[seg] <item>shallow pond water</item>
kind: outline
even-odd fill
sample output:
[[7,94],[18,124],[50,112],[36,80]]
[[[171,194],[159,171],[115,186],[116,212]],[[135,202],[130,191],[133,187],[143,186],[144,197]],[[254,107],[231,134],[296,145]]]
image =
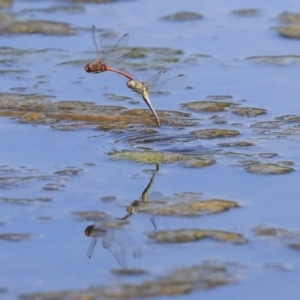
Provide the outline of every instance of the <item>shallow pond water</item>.
[[[1,77],[0,100],[0,244],[0,297],[4,299],[57,299],[141,299],[146,297],[192,299],[207,298],[275,299],[292,298],[297,293],[300,272],[299,179],[300,110],[298,77],[299,61],[299,4],[291,0],[275,4],[270,1],[212,1],[208,2],[169,0],[158,3],[148,0],[133,1],[0,1],[0,71]],[[112,72],[90,74],[84,71],[85,65],[96,60],[98,54],[94,46],[92,25],[96,26],[95,34],[98,47],[116,43],[125,33],[130,33],[130,41],[113,67],[123,68],[141,82],[162,70],[167,70],[171,77],[182,73],[188,78],[183,86],[149,95],[161,123],[160,129],[141,95],[127,89],[125,77]]]

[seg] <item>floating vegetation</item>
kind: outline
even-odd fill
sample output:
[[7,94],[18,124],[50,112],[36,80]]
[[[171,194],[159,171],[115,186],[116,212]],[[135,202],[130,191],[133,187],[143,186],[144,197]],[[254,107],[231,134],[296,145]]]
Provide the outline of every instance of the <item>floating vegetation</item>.
[[236,106],[238,105],[230,102],[214,101],[196,101],[194,102],[190,102],[182,104],[181,103],[181,107],[196,111],[209,112],[219,112],[226,111],[229,107]]
[[267,111],[266,109],[258,108],[250,108],[242,107],[244,108],[240,108],[233,110],[233,113],[241,116],[248,117],[255,117],[261,115],[263,115],[267,113]]
[[144,201],[134,201],[131,206],[126,209],[132,213],[138,212],[141,213],[147,213],[155,215],[175,216],[188,217],[193,217],[210,214],[214,214],[226,211],[233,208],[237,208],[239,206],[236,202],[227,200],[219,199],[209,199],[200,201],[195,199],[187,199],[182,199],[182,195],[178,195],[171,198],[156,199],[148,202]]
[[94,287],[83,291],[75,291],[49,292],[42,293],[24,294],[20,296],[20,299],[25,300],[54,300],[73,299],[79,300],[90,299],[88,300],[105,299],[122,299],[145,298],[150,298],[164,296],[186,295],[195,291],[212,289],[237,282],[237,276],[234,274],[238,271],[238,267],[228,263],[206,262],[202,264],[173,270],[169,274],[155,278],[151,280],[136,284],[130,283],[116,284],[109,286]]
[[34,238],[36,237],[35,235],[22,233],[8,233],[4,234],[0,234],[0,240],[5,241],[13,242],[17,242]]
[[222,231],[216,230],[212,230],[190,229],[179,229],[177,230],[156,231],[148,234],[148,237],[155,240],[158,243],[183,243],[192,242],[204,239],[211,239],[219,241],[236,243],[237,244],[242,244],[246,243],[246,239],[240,234]]
[[18,21],[14,19],[9,15],[3,15],[3,13],[0,17],[1,22],[2,22],[0,30],[0,34],[8,33],[13,34],[33,34],[56,35],[74,35],[76,32],[76,30],[70,27],[70,25],[66,23],[50,21],[36,20],[32,20]]
[[241,134],[240,133],[238,130],[214,129],[202,129],[204,130],[200,130],[192,131],[191,134],[198,138],[203,139],[226,138],[233,137]]
[[199,20],[203,18],[203,17],[201,14],[193,12],[189,12],[183,11],[182,12],[178,12],[173,14],[162,17],[162,20],[171,21],[190,21]]
[[300,251],[300,231],[295,231],[281,228],[277,228],[272,226],[264,225],[258,225],[252,230],[256,235],[260,237],[268,240],[273,239],[271,240],[276,240],[283,243],[288,247],[294,250],[299,251]]
[[43,197],[39,198],[32,199],[24,198],[16,198],[0,197],[0,201],[6,203],[12,204],[23,205],[37,203],[37,202],[46,203],[52,201],[52,198]]
[[280,13],[279,18],[280,20],[286,23],[290,23],[292,25],[286,26],[280,26],[276,28],[279,35],[286,38],[295,39],[300,39],[300,15],[299,13],[295,13],[285,12],[281,14]]
[[111,158],[115,160],[126,160],[143,163],[149,164],[153,164],[172,163],[179,162],[183,163],[188,167],[204,167],[209,166],[215,163],[215,160],[210,159],[206,159],[198,157],[193,157],[186,155],[175,153],[170,152],[148,151],[135,151],[123,150],[125,151],[107,153]]
[[[119,106],[99,105],[91,102],[77,101],[65,101],[51,102],[52,96],[36,94],[0,93],[0,116],[17,117],[20,122],[25,123],[32,123],[51,124],[56,123],[50,128],[61,130],[76,130],[90,126],[95,125],[98,130],[110,130],[131,128],[135,124],[142,124],[152,126],[156,126],[152,119],[152,115],[146,110],[137,109],[133,110],[128,110],[124,107]],[[173,111],[163,111],[159,113],[163,122],[171,126],[192,126],[199,123],[190,117],[191,114]],[[80,123],[66,124],[61,122],[82,122]]]
[[292,65],[300,62],[300,55],[281,55],[279,56],[251,56],[246,58],[247,61],[251,61],[251,62],[267,64],[282,65]]
[[110,218],[110,216],[104,212],[98,211],[80,211],[78,212],[72,212],[71,215],[79,219],[79,220],[83,220],[88,221],[97,222],[106,220]]
[[237,141],[237,142],[221,143],[218,144],[218,146],[223,147],[250,147],[255,145],[255,143],[248,141]]
[[25,123],[45,123],[46,119],[45,115],[39,113],[29,112],[31,113],[27,113],[18,119],[20,120],[18,121]]
[[111,273],[116,275],[123,276],[136,276],[147,275],[150,273],[147,270],[141,269],[122,268],[120,269],[115,269],[111,270]]
[[245,17],[243,16],[247,17],[250,16],[250,17],[254,16],[258,16],[260,14],[260,10],[258,9],[253,8],[250,8],[246,9],[237,9],[232,11],[231,13],[235,15]]
[[251,125],[252,128],[256,128],[269,129],[279,129],[280,127],[281,122],[277,121],[264,121],[260,122],[257,122]]
[[278,164],[272,163],[254,163],[254,164],[246,166],[245,169],[246,170],[251,173],[262,174],[286,174],[295,171],[293,168],[285,166],[282,166]]

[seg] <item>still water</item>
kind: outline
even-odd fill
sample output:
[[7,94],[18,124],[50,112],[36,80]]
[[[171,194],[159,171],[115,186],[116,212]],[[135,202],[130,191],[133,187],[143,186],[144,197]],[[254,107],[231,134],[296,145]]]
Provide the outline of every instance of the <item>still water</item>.
[[[300,110],[298,72],[300,61],[300,4],[295,1],[225,1],[160,1],[141,0],[133,1],[2,1],[0,19],[0,135],[1,139],[0,150],[0,299],[128,299],[157,298],[204,299],[235,298],[260,300],[294,298],[299,292],[300,265],[299,186],[299,164]],[[151,112],[141,96],[127,88],[127,78],[112,72],[93,74],[85,72],[84,67],[99,58],[92,37],[92,24],[96,27],[95,36],[100,51],[115,43],[127,32],[131,38],[122,53],[128,53],[112,63],[133,75],[134,80],[142,81],[165,69],[170,77],[182,74],[187,78],[184,84],[149,96],[161,123],[159,129]]]

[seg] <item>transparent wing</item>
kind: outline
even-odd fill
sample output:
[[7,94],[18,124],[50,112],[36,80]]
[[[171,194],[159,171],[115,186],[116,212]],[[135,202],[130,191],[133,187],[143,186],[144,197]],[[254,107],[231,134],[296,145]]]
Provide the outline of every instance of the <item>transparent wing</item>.
[[180,74],[176,76],[169,78],[165,78],[165,74],[162,75],[164,75],[162,79],[153,86],[149,87],[149,92],[168,91],[172,91],[180,87],[186,82],[187,78],[187,76]]
[[114,251],[110,249],[109,250],[118,262],[123,268],[126,268],[127,267],[127,263],[124,253],[119,251]]
[[117,61],[120,57],[124,55],[124,51],[129,41],[130,35],[128,34],[124,34],[115,45],[111,45],[107,46],[104,44],[106,43],[105,39],[101,40],[101,49],[103,52],[102,58],[103,62],[109,65],[110,64],[112,64]]
[[92,241],[91,241],[87,251],[87,257],[90,258],[92,257],[95,246],[96,246],[97,240],[96,238],[93,238]]
[[119,231],[117,237],[116,235],[116,240],[123,251],[131,252],[134,257],[141,257],[141,252],[140,248],[136,246],[134,242],[131,238],[127,233],[123,231]]
[[110,249],[112,244],[114,240],[114,230],[108,229],[107,230],[107,231],[105,235],[102,239],[102,242],[103,248],[108,249]]
[[159,79],[162,75],[166,73],[166,71],[161,71],[157,73],[143,82],[149,89],[153,88],[157,83]]
[[97,45],[96,39],[96,35],[95,31],[96,31],[95,25],[93,25],[92,28],[92,32],[93,42],[98,56],[100,59],[100,52]]

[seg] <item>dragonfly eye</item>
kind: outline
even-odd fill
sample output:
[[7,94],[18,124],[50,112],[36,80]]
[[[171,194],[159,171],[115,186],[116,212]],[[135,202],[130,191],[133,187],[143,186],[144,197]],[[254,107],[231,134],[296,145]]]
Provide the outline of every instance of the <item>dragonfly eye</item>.
[[128,88],[132,88],[133,84],[133,81],[131,80],[130,79],[127,83]]
[[90,64],[86,64],[85,67],[85,71],[89,73],[91,72],[91,65]]
[[84,232],[86,236],[90,236],[92,234],[94,227],[94,225],[91,225],[87,227]]

